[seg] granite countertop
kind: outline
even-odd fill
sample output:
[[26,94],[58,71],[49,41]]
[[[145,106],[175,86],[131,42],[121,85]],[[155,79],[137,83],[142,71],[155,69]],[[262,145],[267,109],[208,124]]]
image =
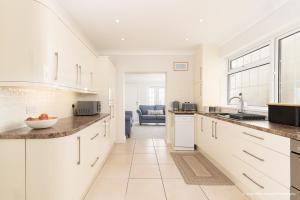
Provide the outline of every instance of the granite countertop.
[[197,111],[183,111],[181,110],[177,111],[169,110],[167,111],[174,114],[183,115],[192,115],[197,113]]
[[57,124],[50,128],[44,129],[39,129],[35,130],[28,127],[21,128],[0,133],[0,139],[46,139],[63,137],[74,134],[75,133],[100,120],[105,118],[109,116],[109,114],[103,114],[105,113],[97,115],[91,116],[77,116],[59,119],[57,123]]
[[220,120],[236,124],[242,126],[255,129],[261,131],[267,132],[272,134],[281,136],[293,139],[300,140],[300,127],[297,127],[286,125],[275,123],[270,122],[266,120],[239,120],[231,119],[220,116],[210,113],[199,112],[196,114],[198,114],[214,118]]

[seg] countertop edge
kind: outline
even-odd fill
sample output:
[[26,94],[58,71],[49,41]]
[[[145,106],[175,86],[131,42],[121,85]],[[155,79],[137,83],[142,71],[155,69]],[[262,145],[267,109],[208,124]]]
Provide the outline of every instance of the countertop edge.
[[[6,140],[15,139],[52,139],[66,137],[75,134],[80,131],[89,126],[106,118],[110,116],[110,114],[106,113],[104,113],[97,116],[93,116],[96,118],[91,120],[77,127],[70,130],[63,130],[61,131],[57,130],[53,130],[53,132],[45,133],[46,134],[36,133],[30,133],[30,132],[27,134],[5,134],[7,133],[11,133],[15,131],[17,132],[18,130],[25,129],[23,128],[7,131],[0,133],[0,140],[3,140],[8,139]],[[59,120],[61,120],[71,118],[73,117],[69,117],[67,118],[63,118]],[[43,131],[47,129],[42,129],[39,131]],[[30,131],[32,131],[32,129],[27,130]]]
[[[281,130],[277,128],[269,128],[257,125],[247,123],[247,122],[236,120],[228,119],[214,115],[213,115],[209,113],[204,113],[198,112],[195,114],[201,115],[212,118],[230,123],[231,123],[249,128],[251,128],[260,131],[266,132],[271,134],[288,138],[293,139],[300,140],[300,133],[295,133],[289,132],[285,130]],[[284,128],[294,128],[296,129],[298,127],[292,127],[287,125],[279,124],[275,124]],[[266,123],[273,124],[272,122],[266,121],[265,121]],[[253,121],[251,122],[256,122],[254,121]],[[261,121],[260,121],[258,122],[263,122]]]

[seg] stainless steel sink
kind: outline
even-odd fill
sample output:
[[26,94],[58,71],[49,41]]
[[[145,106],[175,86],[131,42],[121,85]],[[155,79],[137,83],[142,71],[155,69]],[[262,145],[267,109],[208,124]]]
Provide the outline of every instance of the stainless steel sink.
[[253,114],[245,113],[214,113],[214,115],[226,118],[240,120],[265,120],[266,118],[266,116],[262,115]]

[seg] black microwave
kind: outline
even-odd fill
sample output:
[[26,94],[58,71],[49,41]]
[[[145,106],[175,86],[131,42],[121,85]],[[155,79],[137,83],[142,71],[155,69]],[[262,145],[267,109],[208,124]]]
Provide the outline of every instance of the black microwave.
[[101,105],[100,101],[78,101],[77,103],[75,115],[80,116],[90,116],[99,114],[101,111]]

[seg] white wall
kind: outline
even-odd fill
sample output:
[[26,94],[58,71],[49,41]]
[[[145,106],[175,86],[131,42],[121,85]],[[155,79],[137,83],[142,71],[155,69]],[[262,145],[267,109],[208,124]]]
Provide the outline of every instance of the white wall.
[[[191,55],[128,55],[122,55],[118,56],[111,56],[111,60],[116,67],[117,71],[117,80],[118,106],[118,133],[117,142],[125,142],[124,130],[125,126],[124,117],[124,107],[125,107],[123,94],[125,89],[125,80],[124,82],[125,73],[131,72],[144,73],[166,73],[166,88],[167,92],[166,97],[166,105],[167,109],[171,107],[171,101],[177,100],[182,102],[189,101],[193,102],[194,98],[193,89],[194,55]],[[173,61],[186,62],[190,62],[189,71],[173,71]]]
[[0,132],[13,129],[19,128],[25,126],[24,121],[27,117],[32,116],[37,116],[42,113],[47,113],[52,116],[56,116],[60,118],[72,116],[72,105],[77,101],[78,95],[75,93],[63,91],[52,89],[36,89],[30,88],[8,87],[0,87]]

